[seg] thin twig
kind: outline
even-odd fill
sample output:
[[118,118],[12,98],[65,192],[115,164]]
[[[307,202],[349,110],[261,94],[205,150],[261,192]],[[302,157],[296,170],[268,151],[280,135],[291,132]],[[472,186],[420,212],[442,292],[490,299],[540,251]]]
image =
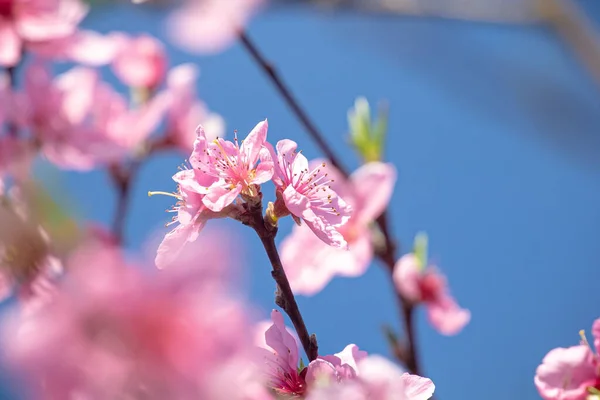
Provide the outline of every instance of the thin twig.
[[271,274],[277,285],[275,303],[284,310],[292,322],[308,358],[309,362],[315,360],[318,355],[318,346],[315,334],[310,335],[296,301],[284,269],[281,262],[275,242],[275,238],[277,233],[277,228],[266,224],[262,214],[262,202],[252,203],[244,203],[245,208],[245,212],[238,217],[241,222],[253,228],[259,237],[267,254],[272,267]]
[[240,41],[255,61],[267,75],[270,79],[293,112],[295,114],[311,137],[315,140],[327,158],[331,161],[332,165],[342,171],[343,167],[340,161],[325,140],[325,136],[320,132],[294,97],[288,87],[286,86],[276,70],[265,58],[254,43],[245,32],[240,32]]
[[[325,136],[320,132],[296,100],[275,69],[245,32],[241,32],[239,39],[255,61],[269,78],[280,94],[311,136],[334,166],[347,178],[348,173],[325,140]],[[417,354],[415,329],[413,321],[414,307],[412,303],[402,298],[401,294],[397,293],[398,306],[401,312],[401,320],[404,326],[406,337],[406,349],[405,356],[400,360],[411,373],[421,375]],[[390,281],[397,256],[397,246],[391,235],[387,213],[385,211],[376,221],[385,239],[385,249],[377,255],[385,265],[390,273]]]

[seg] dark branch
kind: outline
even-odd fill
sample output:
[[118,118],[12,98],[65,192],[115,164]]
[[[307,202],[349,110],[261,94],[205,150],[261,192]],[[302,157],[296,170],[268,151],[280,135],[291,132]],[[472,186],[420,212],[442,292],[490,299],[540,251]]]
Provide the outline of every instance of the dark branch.
[[294,97],[290,89],[285,84],[273,66],[267,60],[254,43],[244,31],[240,35],[240,41],[256,62],[270,79],[293,112],[297,117],[311,137],[315,140],[327,158],[331,161],[332,165],[339,169],[340,171],[344,171],[342,164],[326,141],[324,135],[320,132]]
[[[243,31],[240,35],[240,41],[255,61],[267,76],[310,135],[333,165],[346,177],[349,175],[325,140],[325,137],[316,127],[294,97],[290,89],[285,85],[275,69],[259,50],[255,44]],[[400,362],[404,363],[411,373],[421,375],[417,355],[415,328],[413,323],[414,305],[397,293],[397,299],[406,336],[406,351],[395,353]],[[376,221],[385,239],[385,248],[377,255],[384,264],[390,273],[390,281],[397,256],[397,246],[390,232],[387,212],[384,212]]]
[[258,203],[244,203],[245,209],[243,214],[238,217],[241,222],[253,228],[258,235],[266,252],[272,267],[271,274],[277,285],[275,296],[275,303],[284,310],[292,322],[308,358],[309,362],[315,360],[318,355],[318,346],[315,334],[310,335],[304,321],[296,301],[280,259],[275,243],[275,239],[277,232],[277,228],[270,225],[266,224],[262,214],[262,205],[259,201]]

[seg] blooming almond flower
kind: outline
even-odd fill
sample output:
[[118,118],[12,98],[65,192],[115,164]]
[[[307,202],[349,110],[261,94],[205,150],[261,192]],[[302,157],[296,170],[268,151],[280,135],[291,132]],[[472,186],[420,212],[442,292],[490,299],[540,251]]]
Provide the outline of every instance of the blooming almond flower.
[[23,49],[27,47],[29,43],[36,43],[59,39],[72,35],[76,30],[78,24],[83,18],[87,12],[87,7],[81,2],[77,0],[3,0],[0,4],[0,47],[0,66],[16,66],[21,59]]
[[195,130],[199,122],[203,127],[208,141],[212,141],[218,137],[224,137],[225,123],[222,117],[215,113],[209,112],[205,104],[197,98],[195,88],[198,72],[197,67],[192,64],[182,64],[170,70],[167,77],[167,92],[169,96],[169,107],[167,113],[167,136],[185,153],[191,152],[196,135]]
[[[306,157],[296,151],[298,145],[293,141],[285,139],[278,142],[276,147],[277,155],[271,145],[268,145],[272,157],[275,161],[273,181],[288,211],[297,218],[301,218],[314,233],[326,244],[337,247],[346,248],[347,242],[339,231],[339,226],[345,224],[350,217],[351,208],[331,187],[332,181],[323,163],[310,171]],[[275,208],[279,208],[276,203]]]
[[460,332],[465,325],[470,321],[470,312],[459,307],[455,300],[449,294],[445,278],[433,267],[425,269],[424,261],[412,253],[404,256],[397,262],[394,268],[393,277],[396,288],[405,298],[416,303],[422,302],[426,305],[430,322],[442,335],[454,335]]
[[402,372],[398,367],[381,356],[373,355],[359,360],[356,367],[359,373],[355,379],[345,380],[336,385],[321,382],[312,389],[307,396],[307,400],[426,400],[431,398],[435,389],[435,385],[430,379]]
[[158,39],[148,35],[141,35],[137,37],[130,37],[126,34],[116,33],[111,35],[117,44],[117,50],[116,55],[112,62],[112,69],[117,77],[128,86],[153,89],[160,85],[165,77],[168,63],[164,47]]
[[[313,234],[311,230],[304,226],[295,226],[291,235],[284,239],[281,245],[281,258],[293,291],[297,294],[312,295],[322,290],[334,276],[360,276],[366,271],[373,257],[373,240],[369,226],[385,209],[391,197],[396,177],[394,165],[372,161],[362,166],[347,179],[333,166],[327,166],[328,177],[332,177],[331,188],[351,206],[353,211],[348,221],[337,228],[348,244],[348,251],[329,246]],[[322,165],[322,161],[316,160],[308,164],[313,171],[317,165]]]
[[176,198],[178,201],[171,211],[177,214],[168,225],[179,223],[176,227],[166,235],[158,249],[155,261],[157,267],[162,269],[171,264],[183,249],[186,243],[195,241],[204,226],[209,219],[227,217],[228,209],[221,210],[221,212],[214,212],[210,210],[204,205],[203,200],[204,195],[198,192],[199,186],[195,176],[197,171],[190,169],[184,169],[174,175],[173,178],[178,184],[178,193],[154,192],[149,192],[149,195],[159,194],[168,195]]
[[168,32],[175,44],[190,52],[199,53],[215,53],[223,50],[233,42],[244,28],[248,20],[266,0],[189,0],[171,15],[168,22]]
[[[254,347],[248,334],[248,309],[228,292],[226,282],[216,286],[213,279],[204,279],[211,268],[228,268],[215,260],[209,260],[200,253],[188,261],[208,263],[207,268],[191,268],[196,265],[185,265],[178,269],[153,273],[125,264],[118,251],[91,246],[81,248],[69,258],[69,272],[52,302],[33,313],[13,315],[4,327],[2,341],[6,363],[24,379],[23,388],[30,399],[102,399],[261,400],[267,398],[254,363]],[[213,242],[204,244],[213,247],[221,244]]]
[[257,124],[240,146],[235,136],[234,143],[219,138],[210,142],[203,127],[199,125],[193,152],[190,158],[190,164],[198,173],[205,182],[213,182],[203,190],[203,203],[212,211],[218,212],[234,202],[238,195],[242,194],[249,197],[257,197],[260,190],[259,185],[270,180],[273,174],[273,163],[264,147],[266,142],[268,126],[267,119]]
[[277,395],[302,396],[309,390],[313,384],[320,384],[324,381],[335,383],[350,379],[354,379],[357,375],[357,363],[366,357],[367,353],[358,349],[354,344],[349,345],[341,352],[334,355],[320,356],[306,367],[299,369],[299,346],[298,339],[294,336],[292,331],[285,327],[283,316],[277,310],[273,310],[271,314],[272,324],[262,323],[257,326],[256,342],[262,351],[264,363],[262,367],[267,378],[267,384]]
[[542,398],[546,400],[584,400],[592,398],[589,394],[600,389],[600,361],[598,357],[600,340],[600,318],[593,323],[592,333],[594,337],[595,354],[581,331],[582,341],[580,345],[566,348],[556,348],[550,351],[544,358],[541,365],[537,368],[534,382]]

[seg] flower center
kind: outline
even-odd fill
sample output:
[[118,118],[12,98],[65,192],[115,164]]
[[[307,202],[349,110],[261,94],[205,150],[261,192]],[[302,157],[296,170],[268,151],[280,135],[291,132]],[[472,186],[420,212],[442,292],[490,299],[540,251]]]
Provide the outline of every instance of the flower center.
[[0,0],[0,16],[7,18],[11,17],[13,13],[13,5],[14,1],[12,0]]
[[441,278],[437,275],[432,273],[426,273],[419,282],[419,286],[422,297],[422,301],[426,302],[433,301],[437,299],[439,293],[443,286],[443,282]]

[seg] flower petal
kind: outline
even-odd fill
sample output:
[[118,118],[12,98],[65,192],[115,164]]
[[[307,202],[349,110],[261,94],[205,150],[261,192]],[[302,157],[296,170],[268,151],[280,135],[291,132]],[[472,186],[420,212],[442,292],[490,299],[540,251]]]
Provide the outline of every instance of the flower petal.
[[267,135],[268,127],[268,122],[266,119],[257,124],[248,135],[241,145],[240,152],[245,155],[247,164],[250,166],[254,166],[258,159],[260,152],[265,144]]
[[207,194],[204,196],[203,201],[207,208],[215,212],[221,211],[227,206],[233,203],[233,202],[240,193],[242,189],[241,183],[232,189],[230,185],[223,181],[219,181],[209,187]]
[[391,163],[371,162],[362,166],[351,175],[350,179],[353,189],[354,200],[355,200],[353,217],[367,224],[380,216],[387,206],[393,193],[394,186],[396,181],[396,169]]

